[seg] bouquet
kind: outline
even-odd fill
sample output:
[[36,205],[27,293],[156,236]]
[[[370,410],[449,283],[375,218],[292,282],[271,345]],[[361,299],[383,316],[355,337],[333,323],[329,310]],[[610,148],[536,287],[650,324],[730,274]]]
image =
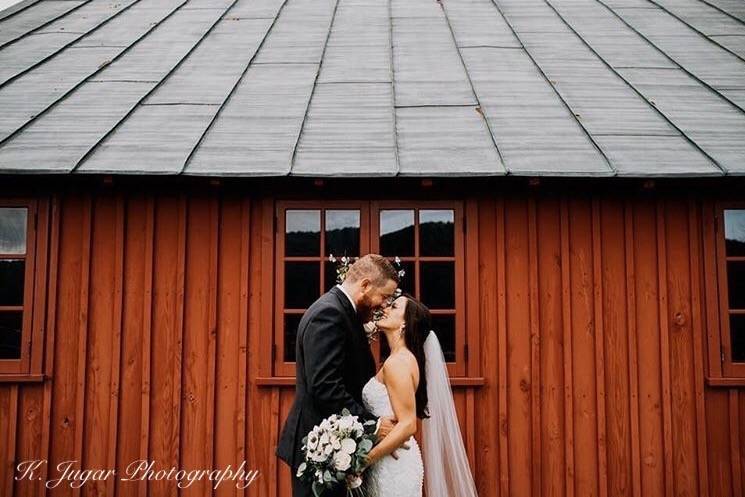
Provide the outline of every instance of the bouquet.
[[372,420],[362,423],[345,408],[340,415],[334,414],[328,417],[310,431],[302,440],[302,448],[305,452],[305,459],[298,468],[297,477],[311,484],[314,495],[320,497],[325,490],[340,484],[346,485],[348,496],[363,496],[362,481],[360,474],[366,462],[366,458],[373,446],[375,438],[374,432],[376,423]]

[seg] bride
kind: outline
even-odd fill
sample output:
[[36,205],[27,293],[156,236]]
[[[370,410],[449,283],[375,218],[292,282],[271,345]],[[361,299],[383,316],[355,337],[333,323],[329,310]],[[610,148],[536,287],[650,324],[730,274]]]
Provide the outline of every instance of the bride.
[[[478,497],[461,437],[445,361],[436,333],[430,330],[431,316],[427,307],[405,293],[386,308],[381,319],[376,322],[377,327],[386,337],[391,353],[375,376],[371,378],[363,388],[362,399],[367,409],[377,416],[395,416],[398,422],[388,435],[370,450],[364,472],[366,495],[373,497],[421,497],[423,487],[429,497]],[[422,419],[423,457],[414,435],[417,429],[417,418]],[[396,451],[397,459],[390,455],[404,443],[409,446],[409,450]]]

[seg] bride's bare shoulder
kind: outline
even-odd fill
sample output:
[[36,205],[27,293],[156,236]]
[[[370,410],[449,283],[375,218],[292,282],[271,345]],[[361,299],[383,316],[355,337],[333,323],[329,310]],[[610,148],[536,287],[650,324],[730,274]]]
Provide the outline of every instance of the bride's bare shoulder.
[[384,380],[388,378],[402,379],[405,378],[411,378],[415,386],[418,384],[418,377],[419,373],[417,360],[413,353],[405,349],[389,356],[384,362],[382,368]]

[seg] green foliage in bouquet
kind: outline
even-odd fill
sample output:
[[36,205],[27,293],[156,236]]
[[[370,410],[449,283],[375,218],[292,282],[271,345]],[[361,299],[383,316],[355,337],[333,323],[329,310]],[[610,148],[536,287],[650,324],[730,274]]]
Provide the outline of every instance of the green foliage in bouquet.
[[366,463],[368,455],[373,446],[375,438],[375,421],[362,422],[345,408],[340,414],[334,414],[326,418],[302,439],[302,449],[305,453],[305,458],[298,468],[297,477],[311,485],[315,497],[322,497],[325,491],[341,484],[346,486],[348,496],[363,496],[360,474]]

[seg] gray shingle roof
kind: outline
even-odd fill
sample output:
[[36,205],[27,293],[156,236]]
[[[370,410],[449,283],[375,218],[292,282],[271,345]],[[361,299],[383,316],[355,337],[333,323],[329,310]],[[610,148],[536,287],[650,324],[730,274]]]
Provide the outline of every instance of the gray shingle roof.
[[712,176],[745,174],[745,2],[736,0],[347,0],[44,0],[0,18],[0,173],[104,173],[233,176],[430,176],[503,175],[592,176]]

